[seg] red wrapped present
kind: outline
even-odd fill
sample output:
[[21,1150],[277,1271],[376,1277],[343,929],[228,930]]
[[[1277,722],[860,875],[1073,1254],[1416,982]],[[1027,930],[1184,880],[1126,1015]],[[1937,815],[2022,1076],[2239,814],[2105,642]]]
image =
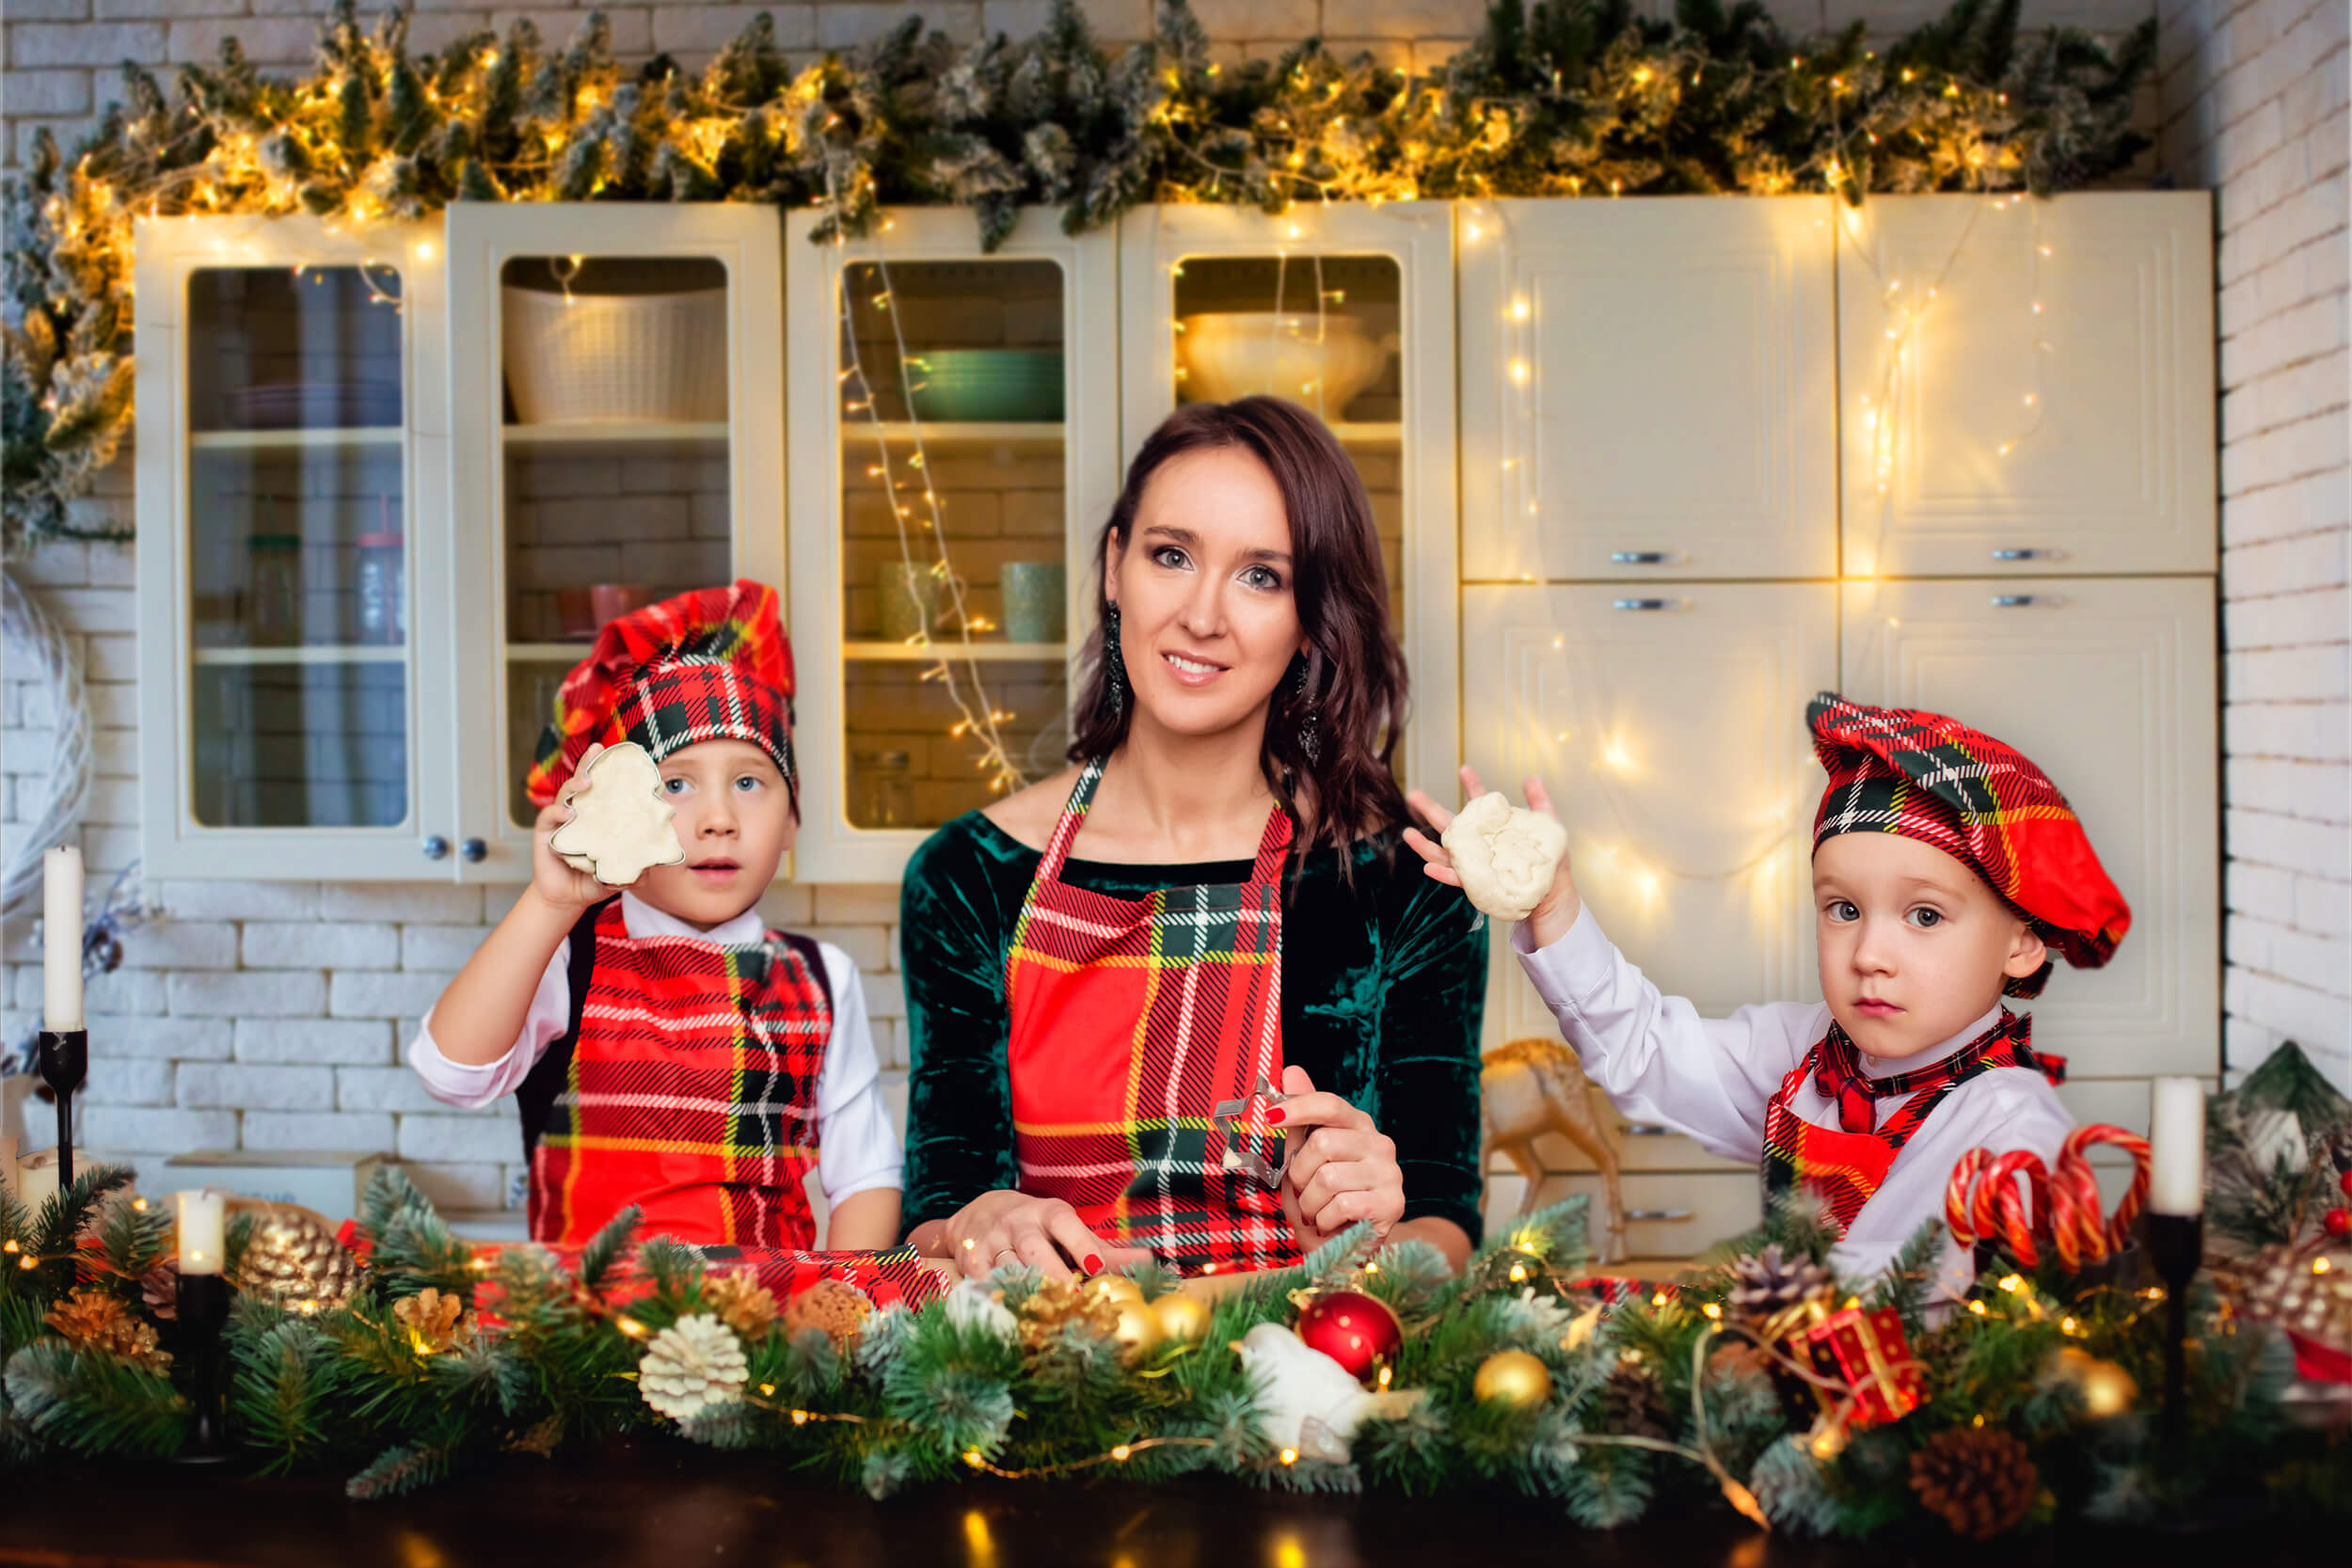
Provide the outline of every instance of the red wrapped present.
[[[1899,1315],[1891,1307],[1870,1310],[1850,1306],[1804,1329],[1798,1338],[1819,1374],[1850,1386],[1853,1390],[1844,1423],[1858,1430],[1899,1419],[1917,1407],[1922,1399],[1918,1363],[1913,1357]],[[1820,1389],[1825,1410],[1836,1403],[1828,1389]]]

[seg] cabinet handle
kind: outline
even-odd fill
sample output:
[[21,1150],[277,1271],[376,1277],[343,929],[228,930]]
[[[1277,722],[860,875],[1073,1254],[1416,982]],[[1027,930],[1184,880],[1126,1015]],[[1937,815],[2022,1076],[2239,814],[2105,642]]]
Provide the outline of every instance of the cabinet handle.
[[1678,601],[1663,598],[1617,598],[1613,601],[1613,609],[1618,610],[1647,611],[1659,611],[1673,609]]
[[436,834],[425,837],[421,847],[425,858],[434,861],[445,859],[450,850],[449,841],[443,836]]
[[1996,594],[1990,596],[1991,607],[2003,609],[2025,608],[2039,606],[2054,606],[2063,602],[2061,597],[2054,595],[2025,594]]
[[2063,549],[2037,547],[1996,548],[1990,551],[1992,559],[2002,562],[2033,561],[2064,559]]
[[1665,1222],[1689,1220],[1693,1217],[1693,1212],[1686,1209],[1669,1209],[1665,1210],[1627,1210],[1624,1216],[1628,1222]]
[[469,837],[463,841],[459,851],[462,858],[469,863],[478,863],[486,858],[486,842],[481,837]]
[[1628,1122],[1622,1125],[1622,1131],[1628,1136],[1649,1137],[1674,1136],[1674,1129],[1662,1125]]
[[1610,559],[1613,563],[1653,565],[1670,563],[1671,552],[1657,550],[1620,550],[1612,552]]

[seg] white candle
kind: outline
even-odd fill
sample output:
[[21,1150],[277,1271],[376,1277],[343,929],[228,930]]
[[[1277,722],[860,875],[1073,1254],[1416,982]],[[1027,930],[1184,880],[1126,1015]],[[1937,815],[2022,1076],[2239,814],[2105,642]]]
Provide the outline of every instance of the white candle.
[[225,1195],[208,1188],[200,1190],[183,1190],[178,1196],[178,1270],[183,1275],[215,1275],[223,1272],[225,1249]]
[[2151,1180],[2147,1209],[2153,1213],[2178,1216],[2200,1215],[2204,1206],[2205,1142],[2205,1090],[2201,1081],[2192,1077],[2160,1077],[2153,1080],[2151,1120]]
[[54,1032],[80,1030],[84,1027],[82,957],[84,879],[82,854],[78,847],[65,846],[50,848],[43,856],[44,888],[43,962],[44,1028]]

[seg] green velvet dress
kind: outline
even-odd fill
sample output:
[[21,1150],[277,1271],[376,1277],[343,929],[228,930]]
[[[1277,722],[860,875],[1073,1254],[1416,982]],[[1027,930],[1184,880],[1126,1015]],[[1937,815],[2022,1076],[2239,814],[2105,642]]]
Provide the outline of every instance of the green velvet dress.
[[[1341,884],[1339,849],[1322,848],[1293,863],[1282,920],[1281,1057],[1368,1114],[1395,1143],[1406,1197],[1405,1217],[1442,1216],[1476,1241],[1480,1230],[1478,1042],[1487,973],[1485,926],[1459,892],[1432,880],[1391,833],[1352,845],[1353,888]],[[948,1217],[983,1192],[1018,1186],[1008,1058],[1007,948],[1041,856],[974,811],[945,825],[915,852],[902,881],[902,944],[912,1055],[904,1190],[905,1227]],[[1119,898],[1140,899],[1160,887],[1246,881],[1248,861],[1163,865],[1113,863],[1069,859],[1063,881]]]

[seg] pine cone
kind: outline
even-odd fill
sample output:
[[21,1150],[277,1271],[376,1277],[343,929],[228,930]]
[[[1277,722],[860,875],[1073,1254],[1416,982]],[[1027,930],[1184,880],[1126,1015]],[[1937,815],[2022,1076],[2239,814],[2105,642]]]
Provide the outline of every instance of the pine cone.
[[1732,1264],[1733,1282],[1727,1297],[1727,1309],[1736,1315],[1752,1320],[1765,1320],[1831,1287],[1830,1274],[1823,1266],[1805,1258],[1788,1258],[1777,1242],[1759,1253],[1743,1256]]
[[1602,1387],[1605,1430],[1612,1433],[1664,1439],[1669,1436],[1663,1390],[1655,1375],[1642,1363],[1622,1361],[1611,1371]]
[[1925,1505],[1962,1537],[1983,1542],[2020,1524],[2032,1507],[2039,1489],[2039,1475],[2025,1443],[1998,1428],[1969,1427],[1939,1432],[1912,1459],[1912,1486]]
[[724,1323],[750,1342],[761,1341],[775,1325],[778,1310],[774,1295],[749,1272],[739,1271],[706,1278],[705,1296],[710,1309]]
[[161,1370],[169,1364],[170,1356],[159,1347],[154,1328],[135,1316],[121,1300],[99,1290],[83,1288],[51,1308],[44,1321],[75,1350],[111,1355],[151,1370]]
[[241,1289],[290,1310],[310,1314],[344,1306],[359,1283],[359,1263],[337,1238],[335,1229],[314,1212],[291,1204],[256,1204],[253,1232],[241,1257],[234,1282]]
[[179,1275],[176,1259],[167,1258],[157,1263],[140,1277],[142,1303],[150,1315],[159,1321],[175,1321]]

